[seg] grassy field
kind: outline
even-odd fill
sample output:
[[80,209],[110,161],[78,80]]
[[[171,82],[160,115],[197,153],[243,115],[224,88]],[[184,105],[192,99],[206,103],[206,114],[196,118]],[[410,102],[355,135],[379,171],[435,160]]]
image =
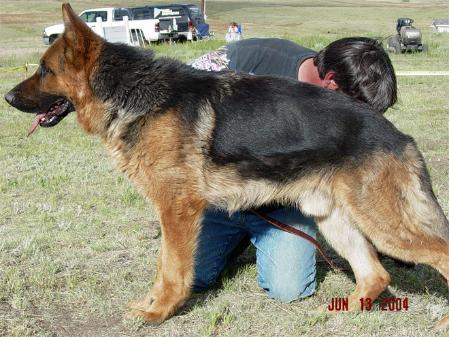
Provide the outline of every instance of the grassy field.
[[[68,116],[58,127],[38,131],[29,140],[25,135],[32,118],[15,110],[0,99],[0,336],[324,336],[444,336],[430,330],[436,320],[449,311],[447,285],[435,271],[423,265],[408,269],[396,266],[388,257],[382,261],[394,279],[384,297],[407,297],[411,304],[408,312],[384,312],[377,309],[368,313],[329,315],[316,313],[312,310],[327,303],[334,297],[346,297],[354,288],[354,278],[350,272],[338,273],[329,270],[323,262],[318,264],[318,291],[314,297],[284,305],[269,299],[257,286],[253,251],[246,252],[232,270],[227,271],[219,287],[203,294],[196,294],[176,316],[159,326],[144,326],[139,322],[122,319],[129,301],[141,296],[152,283],[160,240],[159,225],[154,209],[144,201],[126,179],[116,172],[99,140],[83,134],[76,125],[74,115]],[[424,41],[431,47],[427,54],[391,55],[396,70],[449,70],[449,35],[432,34],[429,27],[432,18],[448,13],[448,1],[331,1],[283,0],[275,2],[249,0],[245,1],[207,1],[208,20],[216,34],[216,40],[180,45],[162,45],[154,47],[158,55],[167,55],[186,61],[223,44],[222,38],[230,20],[243,22],[245,37],[260,36],[286,37],[317,50],[334,39],[345,36],[362,35],[383,38],[394,32],[396,17],[411,16],[423,31]],[[445,212],[449,215],[449,98],[447,77],[399,77],[399,103],[385,114],[400,130],[414,136],[428,164],[436,194]],[[60,21],[60,1],[2,0],[0,18],[0,92],[2,96],[25,76],[23,65],[27,62],[35,63],[44,49],[40,35],[43,27]],[[99,6],[144,4],[140,1],[83,1],[71,1],[76,11]],[[326,247],[338,265],[347,268],[347,264]]]

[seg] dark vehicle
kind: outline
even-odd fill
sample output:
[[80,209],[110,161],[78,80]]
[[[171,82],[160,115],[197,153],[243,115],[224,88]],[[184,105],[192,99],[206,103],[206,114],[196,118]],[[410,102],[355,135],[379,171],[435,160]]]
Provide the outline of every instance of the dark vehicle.
[[388,40],[387,46],[388,50],[393,52],[397,54],[402,53],[409,51],[414,52],[421,52],[425,50],[425,45],[422,44],[422,35],[420,30],[412,26],[413,19],[409,18],[398,18],[396,28],[397,34],[391,36]]
[[160,40],[166,40],[170,39],[179,40],[197,40],[196,27],[199,25],[205,25],[204,17],[201,11],[197,6],[191,4],[187,5],[173,4],[171,5],[149,6],[130,8],[132,20],[159,19],[159,30]]
[[191,5],[181,5],[173,4],[171,5],[155,6],[154,11],[154,18],[159,19],[161,35],[166,34],[167,39],[172,36],[169,36],[175,32],[176,36],[175,38],[179,40],[196,40],[195,28],[196,24],[204,22],[204,18],[198,7]]

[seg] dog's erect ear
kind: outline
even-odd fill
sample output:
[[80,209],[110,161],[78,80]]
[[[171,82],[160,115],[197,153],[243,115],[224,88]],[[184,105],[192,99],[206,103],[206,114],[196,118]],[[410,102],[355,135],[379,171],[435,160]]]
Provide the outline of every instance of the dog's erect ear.
[[64,3],[62,6],[62,11],[64,24],[66,28],[72,25],[72,22],[74,22],[77,20],[79,20],[79,18],[73,10],[69,3]]
[[102,39],[89,28],[73,10],[69,3],[64,3],[62,6],[62,12],[65,29],[63,35],[67,47],[65,51],[66,57],[71,61],[75,62],[77,59],[77,55],[82,55],[86,53],[88,48],[95,47]]
[[73,10],[69,3],[64,3],[62,6],[62,10],[64,25],[65,26],[64,35],[65,39],[69,42],[76,42],[77,38],[87,37],[86,38],[90,37],[94,35],[93,31],[85,24]]

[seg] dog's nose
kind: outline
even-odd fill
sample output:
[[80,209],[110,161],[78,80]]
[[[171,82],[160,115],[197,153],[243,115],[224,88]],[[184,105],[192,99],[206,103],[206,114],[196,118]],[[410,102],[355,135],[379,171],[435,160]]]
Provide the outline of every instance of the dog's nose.
[[15,96],[13,92],[11,91],[7,93],[4,97],[7,102],[11,105],[13,105],[13,103]]

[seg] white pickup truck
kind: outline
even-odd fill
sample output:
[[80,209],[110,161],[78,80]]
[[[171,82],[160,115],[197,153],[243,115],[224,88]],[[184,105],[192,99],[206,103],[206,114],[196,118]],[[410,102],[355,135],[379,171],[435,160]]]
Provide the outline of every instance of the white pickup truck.
[[[159,19],[133,20],[131,11],[126,8],[96,8],[86,10],[80,13],[80,18],[95,31],[95,28],[99,25],[98,18],[101,18],[101,24],[103,28],[109,28],[121,26],[123,25],[123,18],[127,15],[129,20],[128,23],[131,36],[132,35],[137,35],[142,34],[146,42],[154,42],[158,41],[160,37],[159,28]],[[55,39],[63,33],[64,29],[64,24],[57,24],[45,28],[43,32],[43,42],[48,45],[53,43]]]

